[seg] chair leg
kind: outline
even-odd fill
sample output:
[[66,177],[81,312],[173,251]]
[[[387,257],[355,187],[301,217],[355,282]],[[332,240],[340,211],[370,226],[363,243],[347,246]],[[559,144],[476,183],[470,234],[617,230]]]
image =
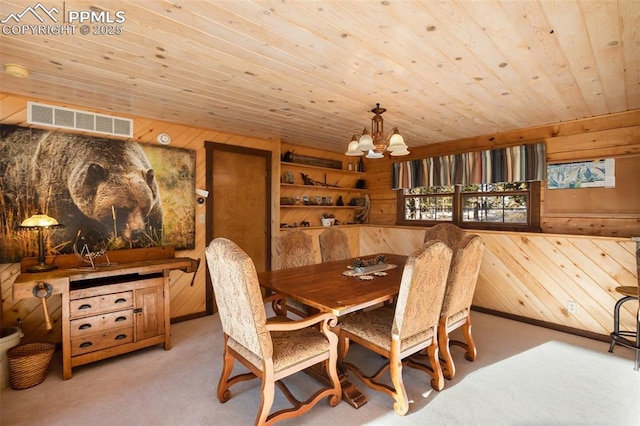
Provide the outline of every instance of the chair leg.
[[477,357],[477,350],[474,339],[473,340],[471,318],[469,314],[466,322],[463,326],[462,329],[465,340],[467,344],[467,350],[465,353],[465,358],[469,361],[473,362]]
[[620,309],[624,303],[630,300],[638,300],[638,297],[632,296],[625,296],[617,301],[614,308],[614,328],[610,335],[611,337],[611,343],[609,348],[609,352],[613,352],[615,345],[617,344],[634,350],[635,354],[634,365],[634,370],[637,371],[640,369],[640,305],[637,316],[636,329],[635,331],[627,330],[620,331]]
[[225,334],[223,361],[223,370],[220,377],[218,384],[217,392],[217,396],[220,402],[223,403],[227,402],[231,397],[229,378],[233,369],[234,359],[230,352],[227,343],[229,337]]
[[261,404],[256,419],[256,425],[263,425],[267,424],[268,417],[275,397],[275,383],[273,379],[273,364],[270,369],[266,365],[264,368],[264,374],[262,378],[261,395]]
[[454,377],[455,373],[455,367],[450,350],[450,343],[449,336],[447,330],[447,319],[442,316],[439,323],[438,332],[438,343],[440,351],[440,357],[442,361],[442,371],[443,377],[450,380]]
[[405,386],[404,385],[402,375],[402,360],[399,359],[399,347],[398,347],[395,354],[392,353],[390,361],[390,376],[395,391],[393,396],[395,401],[393,405],[394,411],[399,415],[403,416],[409,411],[409,402]]
[[616,303],[614,309],[614,331],[610,334],[611,338],[611,343],[608,352],[613,352],[615,346],[620,335],[620,323],[619,325],[620,309],[624,303],[630,300],[637,300],[637,297],[630,296],[626,296],[619,299]]
[[444,386],[444,378],[443,371],[440,364],[439,359],[439,349],[437,339],[434,338],[433,343],[428,348],[428,358],[433,370],[431,384],[432,388],[437,391],[441,391]]
[[330,392],[327,399],[330,406],[333,407],[337,405],[341,400],[342,394],[341,380],[338,374],[338,364],[340,357],[340,340],[339,335],[329,329],[327,324],[323,324],[323,333],[328,340],[330,345],[329,358],[324,363],[325,370],[331,381],[331,387],[329,388]]

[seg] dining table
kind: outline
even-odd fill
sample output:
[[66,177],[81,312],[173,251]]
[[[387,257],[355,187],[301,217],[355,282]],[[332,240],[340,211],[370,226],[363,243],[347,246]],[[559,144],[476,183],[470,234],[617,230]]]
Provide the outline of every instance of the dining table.
[[[263,288],[277,294],[294,299],[320,312],[330,312],[339,317],[360,310],[368,308],[393,300],[398,293],[407,256],[385,253],[377,253],[371,255],[348,259],[277,270],[258,272],[258,280]],[[345,369],[339,367],[343,394],[343,399],[356,409],[367,403],[366,396],[352,383],[348,381]],[[353,266],[356,259],[370,262],[384,255],[386,266],[374,271],[359,272]]]

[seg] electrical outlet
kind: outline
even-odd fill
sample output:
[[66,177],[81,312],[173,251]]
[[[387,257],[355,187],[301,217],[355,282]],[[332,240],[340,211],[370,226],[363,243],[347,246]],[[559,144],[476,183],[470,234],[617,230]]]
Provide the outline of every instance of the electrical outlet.
[[578,307],[577,303],[573,301],[569,301],[568,303],[567,301],[567,309],[568,313],[572,314],[576,314],[578,309]]

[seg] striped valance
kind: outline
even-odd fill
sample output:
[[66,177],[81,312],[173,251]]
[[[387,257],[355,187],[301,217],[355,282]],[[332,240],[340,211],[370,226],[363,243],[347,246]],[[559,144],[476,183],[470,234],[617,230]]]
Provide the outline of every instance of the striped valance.
[[507,182],[534,181],[541,181],[546,179],[546,151],[544,143],[539,143],[489,150],[398,162],[394,163],[392,167],[392,189],[408,189],[418,187],[443,186],[459,184],[465,185],[472,184]]

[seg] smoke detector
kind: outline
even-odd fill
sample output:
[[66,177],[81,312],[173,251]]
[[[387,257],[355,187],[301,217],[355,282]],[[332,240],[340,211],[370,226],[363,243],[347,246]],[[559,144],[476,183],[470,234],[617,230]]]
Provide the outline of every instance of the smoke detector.
[[25,78],[29,77],[30,72],[29,69],[23,66],[17,64],[7,63],[9,64],[5,64],[5,72],[10,75],[19,78]]

